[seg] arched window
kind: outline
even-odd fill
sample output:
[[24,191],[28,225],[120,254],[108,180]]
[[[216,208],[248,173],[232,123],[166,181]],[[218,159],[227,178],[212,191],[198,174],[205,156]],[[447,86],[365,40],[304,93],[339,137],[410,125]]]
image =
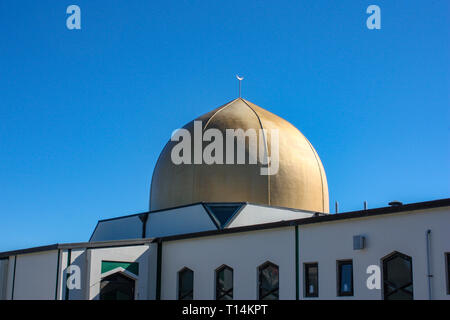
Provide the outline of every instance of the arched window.
[[183,268],[178,274],[178,299],[181,300],[193,300],[193,290],[194,282],[193,284],[194,276],[194,272],[188,268]]
[[216,270],[216,300],[233,300],[233,269],[225,265]]
[[135,286],[135,281],[127,276],[120,272],[117,272],[102,279],[100,285],[100,300],[134,300]]
[[258,268],[259,288],[259,300],[279,300],[279,270],[278,266],[270,262],[266,262]]
[[383,275],[384,297],[385,300],[413,300],[413,285],[412,262],[412,258],[399,252],[395,252],[383,259]]

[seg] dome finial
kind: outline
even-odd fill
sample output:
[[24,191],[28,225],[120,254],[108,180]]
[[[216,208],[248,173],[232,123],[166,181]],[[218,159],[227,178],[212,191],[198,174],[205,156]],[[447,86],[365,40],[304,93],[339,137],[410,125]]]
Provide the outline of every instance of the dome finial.
[[238,75],[236,75],[236,77],[239,81],[239,98],[241,98],[241,82],[244,78],[245,77],[241,77]]

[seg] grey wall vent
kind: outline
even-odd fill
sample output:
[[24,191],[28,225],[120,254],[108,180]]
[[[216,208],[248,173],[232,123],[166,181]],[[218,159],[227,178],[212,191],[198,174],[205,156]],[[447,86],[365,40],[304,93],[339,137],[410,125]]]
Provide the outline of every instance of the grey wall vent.
[[353,250],[361,250],[365,248],[365,237],[361,235],[355,235],[357,236],[353,236]]

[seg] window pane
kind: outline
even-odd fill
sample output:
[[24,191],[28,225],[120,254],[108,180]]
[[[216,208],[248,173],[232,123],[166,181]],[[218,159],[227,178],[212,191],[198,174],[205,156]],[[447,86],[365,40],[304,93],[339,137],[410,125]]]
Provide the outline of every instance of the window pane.
[[305,264],[305,296],[308,297],[317,297],[318,295],[318,267],[317,263],[313,263],[315,264]]
[[262,300],[279,300],[279,281],[278,266],[271,263],[267,263],[259,268],[259,298]]
[[182,270],[179,274],[179,292],[178,296],[180,300],[193,300],[193,271],[189,269],[184,269],[186,270]]
[[216,278],[216,299],[219,300],[232,300],[233,298],[233,271],[231,268],[227,267],[223,267],[217,271]]
[[340,262],[339,265],[339,278],[340,276],[339,283],[340,287],[339,288],[339,295],[353,295],[353,279],[352,262]]

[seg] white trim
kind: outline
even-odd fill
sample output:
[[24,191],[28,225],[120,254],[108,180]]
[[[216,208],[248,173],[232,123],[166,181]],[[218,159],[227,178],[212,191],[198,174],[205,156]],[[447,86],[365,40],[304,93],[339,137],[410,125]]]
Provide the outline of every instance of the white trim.
[[116,268],[101,274],[101,279],[113,274],[119,272],[123,273],[124,275],[136,281],[138,280],[138,275],[136,275],[133,273],[129,271],[128,271],[122,267],[116,267]]

